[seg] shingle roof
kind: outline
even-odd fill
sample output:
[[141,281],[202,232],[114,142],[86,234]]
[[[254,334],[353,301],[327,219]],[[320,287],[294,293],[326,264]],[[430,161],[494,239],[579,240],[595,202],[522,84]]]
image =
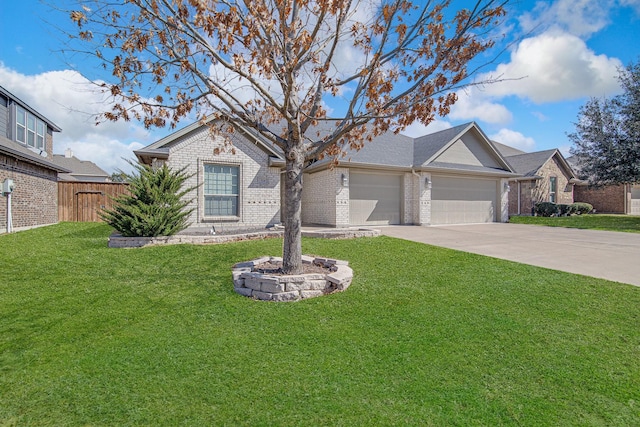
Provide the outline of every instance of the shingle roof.
[[440,151],[457,136],[466,129],[470,127],[473,123],[466,123],[455,127],[419,137],[414,140],[415,146],[413,163],[414,161],[414,165],[422,165],[430,159]]
[[108,178],[109,174],[94,163],[90,161],[81,160],[74,156],[69,157],[59,154],[54,154],[52,160],[56,164],[71,171],[69,174],[63,174],[66,176],[60,176],[64,180],[75,180],[74,175],[91,176]]
[[538,152],[521,154],[507,157],[507,160],[515,170],[518,173],[526,177],[534,177],[542,166],[559,151],[556,149],[552,149],[550,150],[540,151]]
[[491,141],[495,147],[500,153],[502,155],[506,157],[508,157],[522,154],[526,154],[526,152],[510,146],[501,143],[494,140]]
[[389,132],[378,137],[367,143],[359,150],[349,150],[348,154],[340,162],[346,162],[366,164],[375,164],[387,166],[404,167],[412,167],[414,146],[412,138],[402,135]]
[[[509,164],[474,122],[470,122],[452,128],[415,138],[391,132],[375,137],[372,141],[365,143],[360,150],[348,149],[343,157],[339,158],[340,163],[344,165],[376,166],[407,169],[431,166],[435,168],[457,169],[463,171],[478,171],[488,173],[513,174],[513,170]],[[434,156],[448,147],[458,136],[472,128],[476,130],[488,144],[489,149],[500,159],[499,163],[505,165],[502,169],[486,167],[469,167],[465,165],[443,164],[433,164]],[[138,157],[156,154],[168,155],[168,148],[176,139],[199,128],[201,124],[197,122],[135,152]],[[306,133],[311,140],[323,137],[331,131],[334,124],[327,121],[320,124]],[[313,170],[325,167],[330,163],[330,159],[325,158],[310,165],[308,170]],[[267,149],[277,153],[279,158],[283,158],[280,150],[263,143]],[[254,132],[248,132],[258,141],[262,138]]]

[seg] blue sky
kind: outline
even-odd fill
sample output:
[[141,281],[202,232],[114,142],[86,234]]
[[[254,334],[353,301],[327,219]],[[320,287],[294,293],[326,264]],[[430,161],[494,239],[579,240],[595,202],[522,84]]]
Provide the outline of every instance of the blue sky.
[[[490,138],[529,152],[559,147],[566,156],[571,145],[565,133],[571,132],[580,107],[592,96],[611,96],[618,93],[617,68],[640,60],[640,0],[558,0],[552,1],[512,0],[504,29],[507,41],[514,42],[492,65],[482,71],[489,77],[501,76],[514,79],[480,89],[472,89],[459,94],[459,101],[447,117],[436,121],[426,129],[419,125],[412,126],[406,133],[417,136],[475,120]],[[54,136],[54,152],[59,153],[70,147],[80,159],[93,161],[109,172],[129,168],[122,158],[133,158],[132,150],[143,147],[170,133],[169,129],[147,131],[138,123],[109,123],[96,127],[90,113],[99,111],[102,100],[86,88],[86,80],[78,71],[88,78],[98,78],[99,72],[88,63],[67,63],[58,52],[65,37],[54,27],[72,28],[68,18],[37,0],[0,1],[0,84],[38,110],[64,130]],[[463,5],[470,2],[454,0],[454,5],[459,2]]]

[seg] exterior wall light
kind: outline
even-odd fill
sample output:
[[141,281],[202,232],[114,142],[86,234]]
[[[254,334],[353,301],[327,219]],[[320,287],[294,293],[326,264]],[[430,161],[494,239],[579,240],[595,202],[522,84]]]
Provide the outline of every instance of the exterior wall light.
[[347,176],[343,173],[341,176],[341,183],[342,187],[347,187],[348,185],[348,181]]
[[425,186],[427,189],[431,189],[432,187],[432,183],[430,179],[428,178],[430,177],[426,177],[425,180]]
[[508,183],[505,182],[504,185],[504,191],[508,193],[510,191],[510,187]]

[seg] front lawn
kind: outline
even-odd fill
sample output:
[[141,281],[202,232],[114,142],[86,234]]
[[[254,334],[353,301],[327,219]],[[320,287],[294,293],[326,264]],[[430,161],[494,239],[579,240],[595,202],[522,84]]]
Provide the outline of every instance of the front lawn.
[[581,215],[562,217],[544,217],[522,216],[514,216],[510,217],[509,222],[519,224],[527,224],[573,228],[602,230],[609,231],[631,232],[640,233],[640,216],[618,215],[594,214]]
[[303,252],[349,260],[356,277],[347,292],[294,303],[270,303],[251,300],[233,293],[230,268],[233,263],[266,254],[280,254],[282,240],[276,239],[212,246],[183,245],[134,249],[108,249],[106,245],[110,229],[102,224],[63,224],[0,237],[0,425],[169,425],[359,426],[364,425],[529,425],[640,425],[640,288],[384,237],[342,241],[308,239],[303,242]]

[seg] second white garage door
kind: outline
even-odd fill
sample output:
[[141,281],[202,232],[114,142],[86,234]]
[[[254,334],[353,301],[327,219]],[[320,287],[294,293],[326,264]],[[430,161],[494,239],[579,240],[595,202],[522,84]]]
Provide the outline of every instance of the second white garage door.
[[349,219],[351,225],[367,225],[400,224],[401,218],[402,177],[400,175],[384,174],[358,173],[351,171],[349,177]]
[[453,224],[494,222],[496,218],[497,194],[497,180],[472,179],[452,177],[432,176],[431,224],[435,225],[442,224]]

